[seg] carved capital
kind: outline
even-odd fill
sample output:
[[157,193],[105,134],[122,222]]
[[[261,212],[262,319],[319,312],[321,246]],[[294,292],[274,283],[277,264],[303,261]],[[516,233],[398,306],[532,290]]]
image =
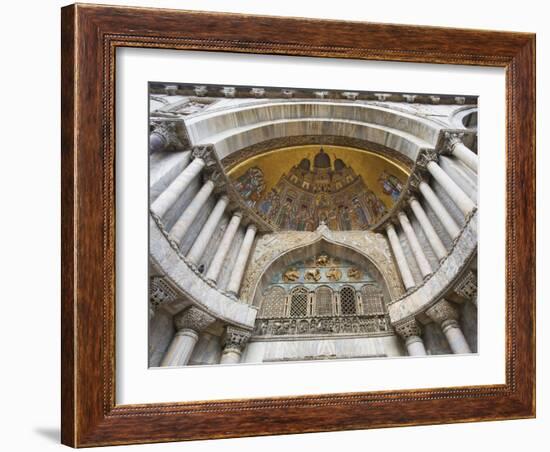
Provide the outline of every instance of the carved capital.
[[443,145],[439,151],[443,154],[448,155],[452,154],[454,147],[458,144],[463,144],[463,138],[465,134],[462,132],[445,132],[444,137],[445,140]]
[[251,331],[246,330],[232,326],[227,326],[224,335],[222,339],[222,344],[224,348],[224,351],[235,351],[240,353],[250,338],[251,336]]
[[216,319],[212,316],[197,308],[193,306],[178,314],[174,318],[174,322],[175,326],[178,331],[188,329],[192,330],[196,332],[200,332],[215,322]]
[[421,337],[421,330],[420,326],[417,321],[413,318],[403,323],[395,325],[394,326],[395,331],[405,340],[413,336],[417,337]]
[[442,299],[431,307],[426,310],[426,315],[431,318],[435,322],[441,324],[450,321],[457,321],[459,317],[458,311],[451,303],[444,299]]
[[416,166],[423,169],[426,169],[429,163],[432,162],[437,162],[438,158],[438,155],[436,151],[432,149],[422,149],[419,153],[416,162]]
[[[150,146],[155,147],[150,151],[165,150],[182,150],[189,147],[189,138],[185,126],[181,121],[165,120],[152,120],[151,123],[150,142]],[[153,144],[156,137],[157,143]],[[159,140],[161,144],[157,144]]]
[[206,144],[204,145],[200,145],[193,147],[192,152],[192,159],[199,158],[205,161],[206,167],[210,167],[216,164],[217,160],[214,147],[212,144]]
[[478,282],[477,281],[477,274],[473,270],[469,270],[459,281],[453,289],[456,294],[466,299],[471,300],[475,300],[477,297]]
[[163,304],[174,301],[178,298],[178,294],[167,282],[164,277],[159,276],[155,276],[150,279],[149,291],[149,295],[151,307],[155,310]]

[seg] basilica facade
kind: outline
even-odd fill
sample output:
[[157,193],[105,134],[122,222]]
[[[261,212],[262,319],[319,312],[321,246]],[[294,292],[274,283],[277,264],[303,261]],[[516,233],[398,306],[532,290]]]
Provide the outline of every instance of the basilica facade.
[[151,83],[150,87],[149,148],[149,363],[150,367],[302,361],[307,360],[477,353],[477,98],[468,96],[332,91],[279,88]]

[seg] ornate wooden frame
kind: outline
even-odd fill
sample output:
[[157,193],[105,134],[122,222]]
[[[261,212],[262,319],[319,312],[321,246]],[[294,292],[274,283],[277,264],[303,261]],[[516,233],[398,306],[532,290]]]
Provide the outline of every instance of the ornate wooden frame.
[[[70,5],[62,10],[62,442],[74,447],[340,430],[535,417],[535,34],[273,17],[84,5]],[[506,289],[506,383],[501,385],[235,400],[116,406],[115,401],[115,307],[115,234],[114,111],[115,51],[117,47],[140,47],[361,59],[506,67],[507,140]]]

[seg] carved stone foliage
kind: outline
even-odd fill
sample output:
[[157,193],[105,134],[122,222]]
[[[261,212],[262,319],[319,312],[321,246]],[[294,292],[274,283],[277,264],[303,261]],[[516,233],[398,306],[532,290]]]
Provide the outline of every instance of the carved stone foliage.
[[457,309],[449,302],[443,298],[431,307],[426,310],[426,315],[436,322],[440,324],[446,321],[451,320],[458,321],[459,315]]
[[215,318],[209,314],[195,307],[191,307],[174,316],[174,323],[178,331],[184,329],[188,329],[192,330],[196,332],[200,332],[215,322]]
[[178,294],[167,282],[164,277],[157,276],[150,278],[150,303],[153,309],[156,309],[162,305],[162,304],[167,303],[174,301],[178,298]]
[[382,333],[392,331],[389,322],[385,316],[347,316],[345,317],[313,317],[301,319],[283,318],[257,320],[254,332],[254,336],[277,336],[300,335],[314,335],[357,334]]
[[234,351],[241,352],[244,347],[250,338],[252,333],[253,332],[244,329],[231,326],[227,326],[222,340],[222,344],[226,352],[229,349]]
[[396,332],[404,339],[414,336],[420,337],[421,331],[420,327],[417,321],[414,318],[402,323],[394,326]]

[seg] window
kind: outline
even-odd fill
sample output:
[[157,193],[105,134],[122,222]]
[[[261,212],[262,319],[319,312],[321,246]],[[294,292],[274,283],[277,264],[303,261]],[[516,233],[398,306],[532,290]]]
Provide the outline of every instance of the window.
[[260,316],[263,318],[275,318],[284,316],[284,308],[286,293],[282,287],[275,286],[270,288],[265,292],[262,303],[261,308],[261,312]]
[[333,291],[327,286],[322,286],[317,289],[315,293],[315,298],[316,314],[320,316],[333,316],[333,302],[332,304],[333,296]]
[[363,305],[364,313],[368,315],[381,315],[385,314],[383,299],[383,295],[379,287],[369,284],[370,285],[365,285],[361,288],[361,292],[363,300]]
[[351,287],[343,287],[340,292],[340,299],[341,315],[351,315],[356,314],[356,297],[355,290]]
[[307,315],[308,301],[308,290],[304,287],[298,287],[293,289],[291,293],[290,317],[304,317]]

